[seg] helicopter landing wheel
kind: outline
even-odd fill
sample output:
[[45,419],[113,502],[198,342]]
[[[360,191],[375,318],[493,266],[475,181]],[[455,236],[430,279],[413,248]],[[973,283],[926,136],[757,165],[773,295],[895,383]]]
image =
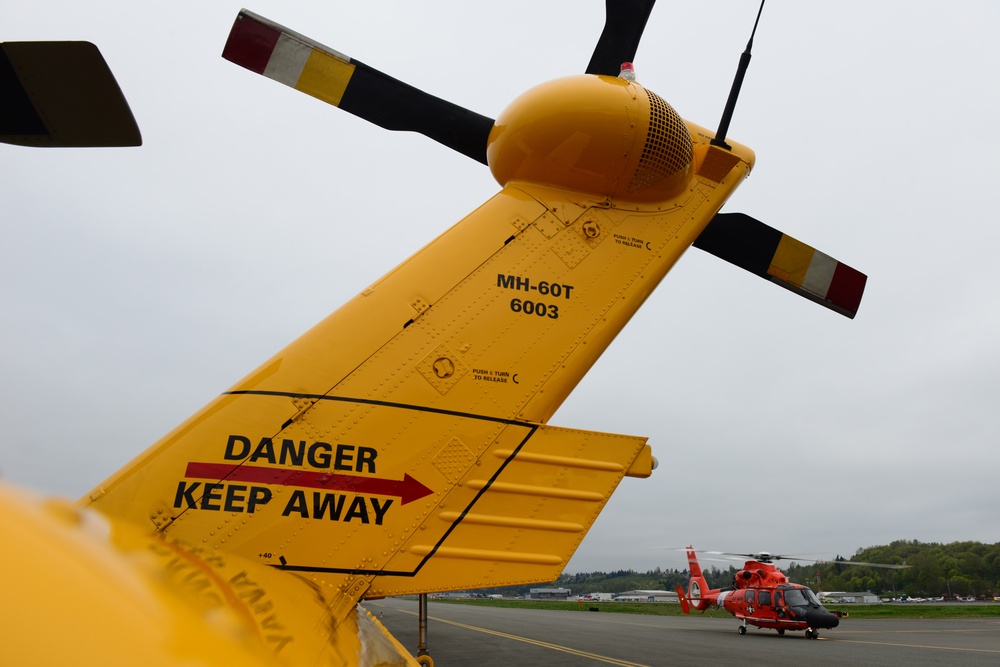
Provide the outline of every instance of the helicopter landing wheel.
[[808,639],[814,639],[818,638],[818,632],[810,629],[806,629],[805,632],[805,638]]
[[738,633],[741,635],[745,635],[747,631],[746,626],[742,625],[741,624],[738,628]]
[[434,662],[431,656],[425,654],[417,657],[416,659],[418,664],[422,667],[434,667]]
[[778,636],[782,636],[785,634],[785,630],[783,629],[778,629],[777,632],[780,635]]

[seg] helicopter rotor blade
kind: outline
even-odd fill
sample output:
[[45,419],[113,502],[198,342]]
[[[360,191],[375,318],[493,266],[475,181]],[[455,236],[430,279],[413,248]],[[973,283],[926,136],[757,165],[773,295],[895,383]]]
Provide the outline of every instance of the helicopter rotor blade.
[[750,553],[744,553],[724,552],[718,551],[720,552],[705,552],[708,553],[712,553],[734,557],[755,560],[761,562],[769,562],[772,560],[782,558],[779,556],[773,555],[766,552]]
[[[417,132],[483,164],[487,164],[486,148],[494,119],[434,96],[245,9],[239,12],[223,51],[223,57],[238,65],[303,92],[386,129]],[[607,0],[605,26],[586,73],[619,75],[621,62],[632,61],[655,0]]]
[[770,226],[743,213],[718,213],[692,245],[849,318],[854,318],[859,308],[868,277],[855,269]]
[[[791,554],[772,554],[768,552],[746,553],[729,552],[709,550],[697,550],[697,554],[707,554],[731,557],[727,559],[721,559],[705,558],[705,560],[730,560],[735,558],[750,559],[764,563],[780,560],[798,561],[819,564],[836,564],[848,566],[865,566],[889,569],[905,569],[913,566],[902,564],[893,564],[845,560],[817,559]],[[689,548],[663,547],[672,550],[685,551]]]
[[823,559],[816,559],[794,554],[772,554],[768,556],[773,560],[783,560],[807,562],[823,562]]
[[891,564],[870,562],[843,560],[825,560],[823,561],[815,561],[819,563],[852,566],[864,566],[888,569],[906,569],[912,567],[912,566],[904,564]]
[[[734,562],[738,559],[752,559],[762,561],[762,559],[767,560],[775,558],[766,552],[752,553],[741,553],[727,552],[715,550],[703,550],[693,550],[705,560],[709,560],[730,562]],[[688,547],[655,547],[658,548],[664,548],[676,551],[689,551]],[[706,555],[715,556],[724,556],[724,558],[716,558],[706,557]]]
[[417,132],[486,165],[487,140],[494,123],[493,119],[429,94],[247,10],[242,10],[238,15],[223,51],[223,57],[240,66],[294,88],[386,129]]
[[829,564],[849,566],[865,566],[888,569],[904,569],[912,566],[901,564],[893,564],[870,562],[847,560],[838,560],[806,558],[790,554],[784,554],[782,555],[770,555],[771,560],[784,560],[805,562],[825,565]]
[[633,61],[648,18],[656,0],[606,0],[606,23],[585,73],[616,76],[620,73],[622,63]]
[[0,142],[31,147],[115,147],[138,146],[142,144],[141,134],[130,107],[108,65],[97,46],[87,41],[26,41],[0,43]]

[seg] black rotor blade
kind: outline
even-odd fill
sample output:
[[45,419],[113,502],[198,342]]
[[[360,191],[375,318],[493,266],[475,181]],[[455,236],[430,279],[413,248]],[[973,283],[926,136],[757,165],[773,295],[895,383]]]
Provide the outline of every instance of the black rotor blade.
[[0,42],[0,142],[33,147],[104,147],[141,145],[141,135],[131,110],[114,76],[98,48],[93,43],[82,41],[50,41],[46,42]]
[[339,107],[343,110],[389,130],[418,132],[483,164],[487,164],[486,151],[488,138],[494,124],[493,119],[427,93],[387,75],[356,60],[351,60],[356,68],[343,94]]
[[740,213],[718,213],[709,223],[692,245],[849,318],[854,318],[859,308],[868,276],[847,265],[747,215]]
[[285,84],[386,129],[417,132],[486,165],[487,140],[494,123],[492,119],[426,93],[332,49],[243,9],[237,17],[223,52],[223,57],[245,68]]
[[622,63],[633,61],[647,21],[656,0],[606,0],[606,19],[605,26],[586,71],[589,74],[600,74],[616,76],[620,73]]

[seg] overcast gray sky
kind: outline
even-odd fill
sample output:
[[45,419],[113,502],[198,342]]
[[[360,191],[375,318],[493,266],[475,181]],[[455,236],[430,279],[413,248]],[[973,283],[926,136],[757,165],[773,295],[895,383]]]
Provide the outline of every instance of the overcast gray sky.
[[[650,480],[625,479],[566,570],[683,567],[682,555],[655,547],[693,545],[707,549],[851,555],[858,548],[901,539],[1000,541],[1000,318],[997,205],[1000,101],[1000,4],[993,2],[811,2],[772,0],[766,4],[730,136],[756,150],[757,167],[724,210],[746,212],[870,275],[858,318],[848,320],[694,249],[686,255],[557,413],[554,425],[648,436],[661,465]],[[240,4],[183,0],[162,3],[7,0],[0,5],[0,40],[85,39],[98,44],[121,84],[144,135],[141,149],[39,150],[0,145],[0,392],[0,472],[4,480],[76,498],[290,341],[497,191],[489,170],[418,135],[388,132],[225,61],[219,56]],[[545,80],[584,71],[604,22],[603,1],[367,0],[363,2],[257,0],[252,10],[440,97],[494,117],[520,92]],[[750,0],[658,1],[635,61],[639,80],[691,120],[715,128],[758,6]]]

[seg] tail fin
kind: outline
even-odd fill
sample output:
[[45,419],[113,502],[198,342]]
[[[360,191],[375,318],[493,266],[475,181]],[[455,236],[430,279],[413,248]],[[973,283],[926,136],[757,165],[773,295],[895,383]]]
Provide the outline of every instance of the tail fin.
[[693,607],[699,611],[703,611],[709,607],[711,603],[710,599],[706,595],[710,589],[706,579],[704,577],[694,549],[690,546],[687,546],[687,553],[690,577],[688,587],[688,599]]
[[[511,296],[538,276],[556,276],[536,293],[572,292],[573,303],[586,303],[592,292],[583,264],[572,269],[550,248],[553,243],[529,224],[520,233],[497,220],[548,221],[545,205],[509,187],[257,369],[92,492],[88,500],[95,508],[177,540],[302,574],[334,591],[349,610],[359,598],[554,581],[624,476],[649,477],[654,461],[644,438],[558,428],[542,424],[586,369],[565,357],[599,322],[588,308],[571,311],[563,303],[559,318],[527,316],[510,306]],[[521,265],[539,266],[528,279],[517,273]],[[526,351],[524,341],[542,341]],[[614,243],[597,247],[614,253]],[[616,253],[627,261],[640,255]]]

